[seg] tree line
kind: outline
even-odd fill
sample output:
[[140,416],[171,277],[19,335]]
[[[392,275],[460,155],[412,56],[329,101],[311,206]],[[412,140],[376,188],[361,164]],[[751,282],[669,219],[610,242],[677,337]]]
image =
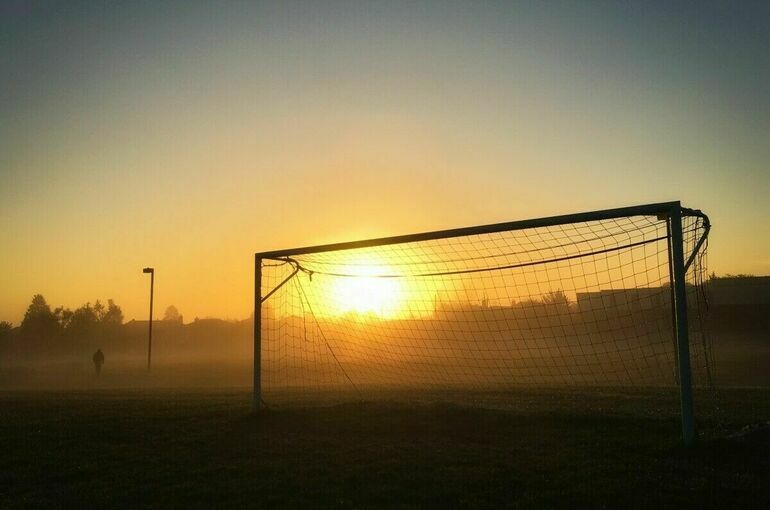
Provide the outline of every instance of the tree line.
[[108,299],[106,305],[97,299],[93,304],[88,302],[73,310],[62,306],[52,309],[42,294],[35,294],[27,309],[19,328],[15,330],[9,322],[0,322],[0,340],[6,348],[11,341],[15,343],[17,347],[30,354],[56,354],[69,351],[74,347],[89,347],[97,341],[102,340],[108,341],[117,339],[120,335],[124,317],[121,308],[112,299]]
[[[105,303],[98,299],[92,303],[88,302],[73,310],[63,306],[52,308],[42,294],[35,294],[32,299],[19,326],[15,327],[9,322],[0,320],[0,356],[21,359],[26,357],[57,356],[72,354],[81,354],[97,348],[126,348],[130,333],[124,327],[124,316],[120,306],[110,298]],[[174,305],[170,305],[165,310],[163,321],[183,324],[183,317]]]

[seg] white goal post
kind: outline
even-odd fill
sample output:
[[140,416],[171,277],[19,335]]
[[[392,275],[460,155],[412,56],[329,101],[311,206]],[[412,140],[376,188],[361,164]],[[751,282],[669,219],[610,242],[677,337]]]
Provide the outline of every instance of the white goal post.
[[544,386],[678,386],[683,442],[691,445],[695,433],[692,356],[708,369],[708,352],[691,352],[690,333],[694,326],[688,319],[688,296],[705,273],[704,258],[710,224],[707,216],[676,201],[350,242],[255,253],[253,404],[259,410],[270,391],[319,391],[348,386],[358,391],[378,387],[472,388],[487,389],[521,385]]

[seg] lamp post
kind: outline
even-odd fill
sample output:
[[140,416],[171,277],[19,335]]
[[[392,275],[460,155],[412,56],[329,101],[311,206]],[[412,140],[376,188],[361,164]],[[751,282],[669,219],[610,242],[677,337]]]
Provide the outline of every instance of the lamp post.
[[154,282],[154,268],[148,267],[143,268],[143,273],[149,273],[151,278],[150,291],[150,307],[149,318],[148,341],[148,350],[147,367],[147,371],[150,372],[151,368],[152,339],[153,304]]

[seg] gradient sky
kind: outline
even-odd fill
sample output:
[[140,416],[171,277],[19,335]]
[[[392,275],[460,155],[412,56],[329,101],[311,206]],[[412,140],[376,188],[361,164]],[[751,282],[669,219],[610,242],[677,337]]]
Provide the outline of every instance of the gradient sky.
[[52,305],[76,306],[96,298],[115,298],[129,319],[146,317],[148,281],[141,267],[156,266],[156,315],[173,302],[189,321],[196,316],[247,317],[252,306],[254,251],[678,199],[711,215],[713,225],[708,269],[719,272],[770,274],[770,2],[681,3],[677,2],[281,2],[50,2],[4,1],[0,8],[0,319],[18,323],[34,293],[43,293]]

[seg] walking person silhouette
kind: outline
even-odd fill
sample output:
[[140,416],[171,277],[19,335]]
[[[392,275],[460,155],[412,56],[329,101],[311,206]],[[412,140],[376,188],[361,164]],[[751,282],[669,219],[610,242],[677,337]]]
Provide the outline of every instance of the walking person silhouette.
[[99,349],[93,354],[93,358],[92,356],[97,378],[100,375],[101,369],[104,363],[105,359],[103,352]]

